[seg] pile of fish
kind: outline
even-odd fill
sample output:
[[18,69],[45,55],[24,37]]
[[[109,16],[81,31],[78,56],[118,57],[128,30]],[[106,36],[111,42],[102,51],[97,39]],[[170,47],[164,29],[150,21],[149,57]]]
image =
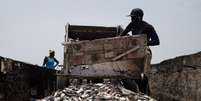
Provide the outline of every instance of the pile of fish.
[[46,97],[40,101],[156,101],[156,100],[146,95],[140,93],[136,93],[126,89],[125,88],[118,85],[109,84],[97,83],[98,84],[93,84],[75,85],[69,86],[69,87],[62,90],[56,92],[50,96]]

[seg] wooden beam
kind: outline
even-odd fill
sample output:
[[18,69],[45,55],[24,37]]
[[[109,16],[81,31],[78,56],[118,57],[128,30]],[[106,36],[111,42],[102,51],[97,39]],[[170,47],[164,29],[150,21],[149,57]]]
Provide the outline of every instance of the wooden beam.
[[141,47],[137,46],[133,48],[128,50],[128,51],[125,52],[119,55],[112,59],[114,61],[115,61],[128,54],[135,51]]

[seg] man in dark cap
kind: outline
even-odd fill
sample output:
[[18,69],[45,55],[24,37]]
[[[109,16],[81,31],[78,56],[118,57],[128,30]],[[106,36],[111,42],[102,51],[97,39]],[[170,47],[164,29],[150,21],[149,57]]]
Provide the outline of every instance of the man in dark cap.
[[[143,14],[144,16],[143,10],[139,8],[136,8],[132,10],[129,16],[131,17],[131,21],[127,26],[125,30],[119,35],[123,36],[128,35],[128,32],[132,31],[132,35],[136,35],[145,34],[147,35],[147,46],[152,46],[159,45],[160,43],[158,36],[154,28],[151,24],[148,23],[143,20]],[[144,70],[145,66],[142,70],[141,77],[144,79],[136,79],[122,80],[125,87],[126,88],[131,89],[129,90],[137,91],[137,87],[142,93],[146,93],[149,94],[148,79],[145,75],[144,77],[144,72],[147,72],[145,71]],[[147,62],[151,63],[150,62],[152,54],[151,50],[147,47],[148,51],[147,50],[148,55],[147,60],[148,58]],[[138,87],[135,86],[137,83]]]
[[129,16],[131,17],[131,21],[126,28],[121,34],[121,36],[128,35],[126,34],[130,31],[132,31],[132,35],[145,34],[147,35],[147,44],[148,46],[152,46],[159,45],[160,43],[158,36],[153,26],[149,24],[143,20],[143,14],[144,16],[143,10],[139,8],[136,8],[132,10]]

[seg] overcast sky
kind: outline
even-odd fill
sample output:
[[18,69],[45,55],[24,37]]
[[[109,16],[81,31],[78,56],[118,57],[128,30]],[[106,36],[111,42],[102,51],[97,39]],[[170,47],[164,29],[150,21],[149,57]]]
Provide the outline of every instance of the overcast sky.
[[158,63],[165,59],[173,58],[177,56],[190,54],[195,53],[201,51],[201,0],[132,0],[0,0],[0,56],[8,57],[11,58],[31,63],[41,65],[44,57],[48,55],[48,49],[54,49],[56,52],[56,57],[62,64],[63,58],[63,47],[61,44],[64,40],[64,27],[67,22],[71,24],[111,26],[121,25],[125,28],[130,21],[130,17],[126,17],[130,12],[133,8],[142,8],[145,14],[144,16],[144,20],[153,25],[159,36],[161,42],[160,46],[152,47],[153,56],[152,59],[152,63]]

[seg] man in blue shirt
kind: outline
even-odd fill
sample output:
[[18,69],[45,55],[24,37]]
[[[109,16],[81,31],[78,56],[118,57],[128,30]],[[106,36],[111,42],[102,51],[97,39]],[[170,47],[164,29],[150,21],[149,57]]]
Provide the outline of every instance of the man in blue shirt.
[[[55,69],[55,68],[59,63],[59,61],[53,56],[55,56],[55,52],[51,50],[49,50],[49,56],[47,57],[48,56],[45,57],[43,62],[43,66],[48,68],[49,69]],[[56,64],[55,65],[55,63],[56,63]]]

